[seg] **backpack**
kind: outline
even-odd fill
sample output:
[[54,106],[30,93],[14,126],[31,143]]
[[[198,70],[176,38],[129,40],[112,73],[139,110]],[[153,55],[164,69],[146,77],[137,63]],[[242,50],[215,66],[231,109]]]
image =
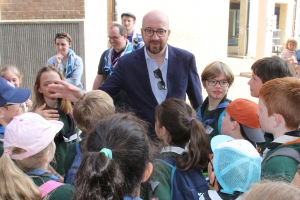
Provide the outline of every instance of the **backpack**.
[[210,125],[214,123],[216,119],[217,120],[218,120],[217,126],[218,130],[217,130],[219,134],[221,133],[221,129],[222,119],[225,114],[225,109],[231,102],[231,100],[227,100],[226,95],[225,96],[216,108],[213,113],[209,116],[208,116],[206,120],[203,120],[203,117],[204,109],[207,105],[208,107],[208,99],[206,99],[203,103],[201,107],[200,107],[196,110],[198,119],[201,123],[202,121],[203,126],[206,128],[207,125]]
[[68,171],[65,178],[65,183],[71,184],[73,180],[75,174],[81,162],[82,153],[81,153],[79,145],[79,144],[78,140],[75,144],[76,150],[76,155],[72,163],[71,167]]
[[42,195],[41,197],[43,198],[48,194],[54,190],[62,185],[65,185],[62,183],[51,180],[49,181],[48,181],[44,183],[39,187],[41,191]]
[[281,148],[272,153],[271,155],[262,162],[262,170],[263,170],[266,163],[268,161],[272,158],[276,156],[286,156],[291,158],[299,162],[300,164],[300,153],[296,150],[292,148],[286,147],[282,148]]
[[172,168],[171,175],[171,184],[172,182],[171,191],[171,199],[174,200],[198,200],[200,195],[205,192],[209,190],[208,182],[206,180],[201,171],[197,168],[192,168],[186,171],[182,171],[178,170],[175,164],[175,160],[169,157],[168,157],[161,159],[156,159],[167,165]]

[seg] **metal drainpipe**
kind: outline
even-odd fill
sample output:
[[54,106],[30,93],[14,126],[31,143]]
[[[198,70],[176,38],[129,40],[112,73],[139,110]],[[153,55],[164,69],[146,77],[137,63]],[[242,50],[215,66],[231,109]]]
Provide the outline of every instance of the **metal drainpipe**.
[[248,56],[248,49],[249,35],[249,23],[250,9],[250,0],[248,0],[247,13],[247,28],[246,35],[247,33],[246,38],[246,50],[245,55]]
[[114,0],[113,3],[113,21],[114,23],[118,21],[118,17],[117,6],[117,0]]

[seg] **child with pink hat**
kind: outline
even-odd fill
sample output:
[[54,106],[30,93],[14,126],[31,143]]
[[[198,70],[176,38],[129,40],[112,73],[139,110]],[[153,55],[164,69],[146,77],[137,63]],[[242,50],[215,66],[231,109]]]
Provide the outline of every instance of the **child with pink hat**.
[[29,112],[13,118],[13,120],[6,126],[4,138],[4,153],[0,159],[0,179],[6,181],[1,181],[0,199],[40,199],[46,196],[51,200],[68,199],[72,199],[72,191],[73,189],[70,185],[57,182],[58,178],[47,171],[49,164],[53,159],[56,147],[54,141],[55,135],[60,131],[63,126],[63,123],[58,121],[48,121],[36,113]]

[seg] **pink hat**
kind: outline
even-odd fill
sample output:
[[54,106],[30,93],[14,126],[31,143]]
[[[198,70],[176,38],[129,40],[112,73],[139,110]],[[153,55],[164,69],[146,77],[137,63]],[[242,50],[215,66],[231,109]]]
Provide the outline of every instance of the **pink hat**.
[[60,131],[63,126],[63,123],[59,121],[47,120],[42,117],[38,114],[30,112],[14,117],[12,121],[7,125],[5,129],[4,140],[4,149],[7,149],[9,147],[17,147],[26,150],[26,152],[19,154],[12,155],[11,158],[17,160],[22,160],[25,158],[29,157],[38,153],[44,149],[53,141],[56,134]]

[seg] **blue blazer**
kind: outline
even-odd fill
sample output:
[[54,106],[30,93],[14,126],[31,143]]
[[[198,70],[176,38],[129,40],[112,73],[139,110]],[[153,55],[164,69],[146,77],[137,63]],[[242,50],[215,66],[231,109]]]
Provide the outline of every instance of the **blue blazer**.
[[[153,125],[155,124],[155,108],[158,104],[152,90],[148,71],[144,51],[144,47],[121,57],[114,69],[114,73],[109,77],[99,89],[103,90],[113,97],[117,95],[122,89],[126,92],[130,101],[132,109],[135,111],[136,115]],[[166,80],[168,89],[167,98],[178,98],[184,100],[186,99],[186,93],[188,96],[191,104],[194,109],[197,109],[203,102],[201,86],[194,55],[187,51],[168,45],[168,61],[167,80]]]

